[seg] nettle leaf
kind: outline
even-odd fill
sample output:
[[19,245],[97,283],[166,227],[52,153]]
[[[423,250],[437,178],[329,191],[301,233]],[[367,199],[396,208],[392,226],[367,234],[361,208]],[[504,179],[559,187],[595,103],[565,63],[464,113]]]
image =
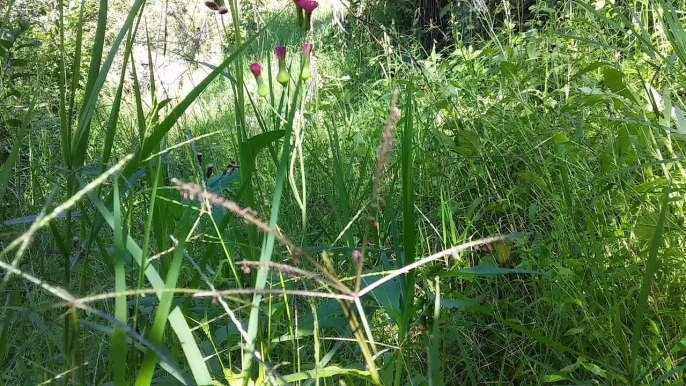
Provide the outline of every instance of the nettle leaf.
[[455,145],[455,141],[450,136],[439,130],[433,130],[435,136],[440,145],[441,145],[448,149],[453,151],[457,151],[457,146]]
[[603,67],[611,66],[611,64],[606,62],[595,62],[588,65],[580,70],[571,77],[575,79],[585,74]]
[[480,137],[476,134],[466,130],[457,130],[454,142],[457,147],[457,151],[467,156],[478,154],[478,152],[481,146],[481,141]]

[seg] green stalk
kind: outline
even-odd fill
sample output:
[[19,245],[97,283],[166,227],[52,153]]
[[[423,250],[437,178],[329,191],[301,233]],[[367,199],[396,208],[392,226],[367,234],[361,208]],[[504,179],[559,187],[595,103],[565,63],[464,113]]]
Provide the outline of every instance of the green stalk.
[[[248,138],[247,127],[245,119],[245,98],[244,94],[243,61],[242,51],[237,49],[242,46],[241,28],[239,11],[236,0],[230,0],[229,5],[232,16],[232,21],[234,28],[234,34],[237,57],[235,63],[236,93],[237,102],[236,111],[237,122],[239,129],[237,133],[239,156],[242,162],[254,162],[254,160],[250,161],[249,150],[244,143]],[[240,173],[244,205],[251,208],[255,206],[254,190],[250,173]],[[250,246],[257,246],[258,242],[257,232],[254,227],[248,227],[248,240]],[[254,253],[252,248],[248,248],[251,257],[253,257]]]
[[645,271],[642,282],[638,303],[635,314],[630,350],[629,380],[633,386],[640,383],[636,376],[638,369],[638,363],[640,344],[641,331],[644,321],[646,312],[648,308],[648,301],[651,291],[651,285],[656,270],[659,250],[663,242],[663,232],[666,220],[666,215],[669,208],[669,192],[664,192],[661,202],[661,210],[649,249],[648,259],[645,263]]
[[[270,221],[269,223],[270,227],[275,227],[277,223],[284,185],[285,181],[292,148],[290,141],[293,128],[293,122],[302,84],[298,81],[294,94],[291,108],[288,113],[287,121],[279,166],[277,170],[276,179],[272,201]],[[256,347],[255,341],[257,337],[258,331],[260,312],[260,306],[262,295],[256,293],[253,297],[251,310],[248,325],[248,339],[243,359],[243,385],[247,386],[249,381],[253,363],[253,353]],[[255,289],[259,291],[265,288],[269,269],[266,264],[270,263],[275,242],[274,234],[270,233],[265,236],[262,247],[260,258],[261,265],[258,270]]]
[[[409,265],[415,261],[416,250],[414,200],[414,189],[412,172],[413,166],[413,138],[414,134],[413,125],[413,83],[409,82],[407,93],[408,97],[407,104],[404,109],[406,113],[405,120],[405,125],[402,135],[401,169],[402,181],[403,219],[403,234],[404,264]],[[414,269],[406,274],[405,283],[401,293],[404,304],[403,318],[399,322],[398,339],[402,348],[408,330],[408,326],[415,314],[414,299],[414,292],[415,280]],[[398,386],[401,384],[404,359],[402,349],[396,351],[397,356],[394,381],[394,385]]]
[[[113,263],[115,271],[115,292],[122,292],[126,291],[125,244],[124,239],[124,230],[121,215],[121,207],[119,198],[119,183],[116,176],[113,183],[114,191],[114,244]],[[111,340],[112,348],[111,352],[112,364],[112,373],[115,386],[126,386],[126,359],[127,355],[126,332],[120,327],[115,324]],[[120,296],[115,299],[115,318],[124,325],[127,324],[127,307],[126,296]]]

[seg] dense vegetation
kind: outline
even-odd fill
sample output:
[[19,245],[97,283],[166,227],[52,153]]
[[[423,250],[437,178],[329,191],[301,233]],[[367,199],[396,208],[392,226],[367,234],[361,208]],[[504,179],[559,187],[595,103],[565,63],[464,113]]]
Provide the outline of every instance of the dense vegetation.
[[5,1],[1,1],[0,72],[0,385],[227,385],[270,384],[497,385],[683,385],[686,359],[685,159],[686,125],[686,6],[680,0],[440,1],[323,1],[317,8],[312,0],[187,2],[172,0]]

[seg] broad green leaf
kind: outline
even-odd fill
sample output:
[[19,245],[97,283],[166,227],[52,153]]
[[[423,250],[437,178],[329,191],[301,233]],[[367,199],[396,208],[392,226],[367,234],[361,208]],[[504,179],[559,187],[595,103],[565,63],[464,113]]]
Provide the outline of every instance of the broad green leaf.
[[[372,290],[369,296],[371,296],[380,306],[396,312],[401,312],[400,298],[401,292],[399,280],[396,278]],[[372,275],[372,276],[361,277],[362,288],[368,286],[384,277],[380,275]],[[380,270],[370,270],[364,272],[363,275],[371,274],[380,272]]]
[[518,70],[516,65],[513,63],[506,61],[501,61],[500,64],[500,68],[501,72],[505,78],[516,79],[517,74]]
[[585,74],[603,67],[610,66],[611,66],[611,64],[606,62],[595,62],[586,66],[574,74],[572,78],[575,79]]
[[613,68],[606,68],[603,70],[603,74],[606,85],[616,94],[620,95],[637,104],[639,103],[631,91],[625,84],[623,79],[625,75],[624,73],[620,71]]

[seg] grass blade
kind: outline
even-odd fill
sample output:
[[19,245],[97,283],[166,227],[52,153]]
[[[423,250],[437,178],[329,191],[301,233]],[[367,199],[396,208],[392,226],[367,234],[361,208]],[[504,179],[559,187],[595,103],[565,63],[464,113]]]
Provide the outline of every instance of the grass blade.
[[[126,291],[126,272],[124,262],[125,255],[124,234],[124,230],[122,224],[121,207],[119,197],[119,190],[117,178],[114,177],[114,241],[113,264],[115,272],[115,292],[121,292]],[[112,361],[112,372],[115,386],[126,386],[126,359],[127,355],[126,332],[118,326],[115,326],[111,337],[112,351],[111,349]],[[123,324],[127,324],[127,307],[126,296],[120,296],[115,299],[115,319]]]
[[[201,352],[194,339],[185,317],[180,308],[175,307],[169,315],[168,320],[172,329],[179,339],[184,354],[188,361],[196,383],[200,385],[212,384],[212,378],[203,359]],[[128,234],[125,240],[126,248],[138,265],[144,269],[146,277],[154,289],[160,290],[165,288],[165,283],[155,268],[155,267],[149,264],[142,266],[143,251]],[[112,215],[101,200],[90,191],[87,195],[91,201],[110,228],[114,229],[114,219]],[[162,293],[157,293],[158,298],[162,299]]]
[[8,157],[0,170],[0,203],[2,203],[6,192],[13,167],[16,162],[25,137],[28,130],[28,125],[33,115],[38,93],[34,91],[33,96],[27,111],[24,115],[21,125],[17,133],[16,140]]
[[[290,142],[298,99],[301,89],[301,82],[298,82],[294,94],[291,108],[288,113],[287,123],[285,127],[285,132],[279,166],[277,170],[276,181],[274,189],[269,226],[275,227],[278,219],[283,190],[290,158],[292,147]],[[246,343],[247,351],[244,355],[243,364],[244,386],[247,382],[252,369],[253,357],[252,353],[255,349],[255,341],[257,337],[260,312],[261,295],[255,294],[253,298],[251,310],[248,325],[248,340]],[[255,286],[255,290],[264,290],[269,272],[268,264],[271,260],[275,242],[275,238],[272,233],[268,233],[264,239],[260,257],[260,267],[258,271]]]
[[657,263],[658,253],[663,241],[662,237],[664,229],[667,211],[669,208],[669,192],[663,194],[661,202],[661,210],[651,243],[649,249],[648,259],[645,264],[645,271],[641,285],[641,289],[636,310],[631,341],[630,350],[631,355],[629,373],[632,385],[638,384],[636,378],[639,355],[641,331],[648,305],[648,298],[651,292],[651,286]]
[[[186,240],[192,226],[190,201],[180,222],[180,228],[176,236],[178,243],[173,253],[172,261],[169,267],[165,284],[165,288],[170,289],[175,288],[181,268],[186,247]],[[149,339],[152,344],[158,346],[162,343],[165,329],[174,297],[173,292],[164,292],[160,300],[155,317]],[[137,386],[145,386],[150,385],[157,362],[157,354],[150,350],[145,353],[135,384]]]

